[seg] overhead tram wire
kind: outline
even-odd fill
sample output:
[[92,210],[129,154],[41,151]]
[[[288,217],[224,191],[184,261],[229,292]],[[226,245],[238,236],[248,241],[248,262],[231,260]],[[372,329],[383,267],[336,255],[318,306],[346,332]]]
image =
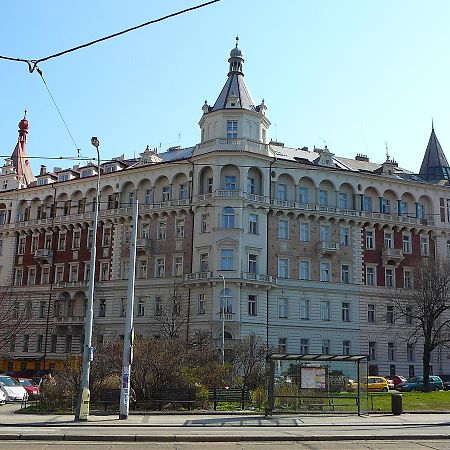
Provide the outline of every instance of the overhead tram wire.
[[63,51],[38,59],[27,59],[4,56],[0,55],[0,59],[2,59],[17,62],[22,62],[27,64],[30,73],[33,73],[36,69],[38,72],[38,64],[64,55],[96,44],[122,35],[130,32],[174,17],[180,15],[208,6],[221,1],[222,0],[213,0],[184,9],[138,25],[89,42]]

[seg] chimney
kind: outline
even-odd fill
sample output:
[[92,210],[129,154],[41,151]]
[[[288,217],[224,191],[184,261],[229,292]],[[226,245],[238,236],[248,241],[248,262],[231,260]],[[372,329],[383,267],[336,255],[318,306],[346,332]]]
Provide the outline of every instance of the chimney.
[[45,175],[47,172],[47,167],[45,165],[41,165],[40,168],[40,175]]
[[369,157],[367,155],[361,154],[357,154],[355,158],[355,160],[360,161],[369,162]]

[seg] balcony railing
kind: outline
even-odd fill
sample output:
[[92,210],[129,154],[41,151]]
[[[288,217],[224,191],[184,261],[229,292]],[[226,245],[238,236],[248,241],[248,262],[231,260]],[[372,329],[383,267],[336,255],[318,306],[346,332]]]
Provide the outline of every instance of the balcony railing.
[[386,248],[382,249],[382,255],[384,258],[397,259],[402,259],[403,257],[403,251],[402,249],[392,248]]
[[221,151],[244,151],[260,153],[263,151],[269,152],[269,145],[254,140],[246,139],[216,138],[202,143],[197,145],[196,150],[203,150],[208,151],[212,150]]
[[274,277],[270,275],[255,273],[247,272],[242,272],[241,274],[241,278],[245,280],[252,281],[268,283],[276,284],[277,280],[276,277]]
[[[234,313],[230,313],[226,312],[223,315],[224,319],[223,320],[226,321],[232,321],[234,320],[233,315],[234,317]],[[219,312],[218,315],[220,320],[222,320],[222,316],[222,312]]]
[[55,320],[57,324],[66,325],[78,325],[82,326],[84,325],[85,317],[83,316],[63,316],[59,317],[56,317]]
[[34,257],[37,259],[44,259],[48,260],[52,258],[53,256],[53,251],[49,249],[36,249],[34,252]]
[[209,271],[204,271],[206,272],[202,272],[185,274],[183,278],[184,278],[185,281],[202,280],[204,280],[211,279],[213,276],[213,272]]
[[136,241],[136,248],[140,250],[151,250],[152,246],[151,243],[151,239],[147,238],[138,238]]
[[336,252],[340,250],[340,244],[336,242],[328,241],[324,241],[322,240],[317,243],[317,249],[318,251],[323,253],[330,252]]

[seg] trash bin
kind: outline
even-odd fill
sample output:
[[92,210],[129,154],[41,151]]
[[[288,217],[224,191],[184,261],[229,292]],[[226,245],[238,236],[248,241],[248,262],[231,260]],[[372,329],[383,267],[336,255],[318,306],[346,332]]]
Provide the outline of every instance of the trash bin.
[[403,412],[403,398],[402,394],[398,393],[392,393],[391,396],[391,400],[392,414],[395,415],[401,415]]

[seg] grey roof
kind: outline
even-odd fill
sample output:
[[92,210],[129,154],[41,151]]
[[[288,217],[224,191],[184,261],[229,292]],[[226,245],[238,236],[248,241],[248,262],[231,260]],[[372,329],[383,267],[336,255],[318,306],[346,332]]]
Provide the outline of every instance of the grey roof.
[[429,181],[447,180],[450,179],[450,167],[440,144],[437,138],[433,127],[420,170],[420,175]]
[[365,355],[337,355],[315,354],[301,354],[271,353],[266,356],[267,361],[278,361],[282,360],[299,361],[330,361],[355,362],[364,361],[369,358]]
[[240,109],[241,108],[253,111],[256,111],[255,103],[244,81],[243,75],[239,73],[233,72],[229,74],[228,78],[211,111],[214,111],[226,108],[229,96],[236,96],[239,100]]

